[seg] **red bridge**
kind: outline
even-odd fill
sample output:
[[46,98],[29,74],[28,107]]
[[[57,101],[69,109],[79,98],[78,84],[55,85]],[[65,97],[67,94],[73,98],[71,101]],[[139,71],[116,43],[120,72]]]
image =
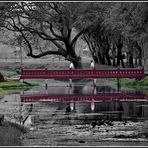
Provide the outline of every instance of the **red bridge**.
[[141,101],[146,100],[148,99],[148,95],[137,93],[99,93],[97,94],[58,94],[60,95],[54,94],[26,94],[20,95],[21,99],[21,102],[53,102],[71,102],[69,101],[79,102],[77,101],[81,102],[85,101],[86,102],[91,102],[110,101],[132,101],[137,100]]
[[136,68],[119,68],[95,69],[94,70],[88,69],[72,69],[74,70],[66,69],[56,69],[52,70],[46,69],[22,69],[21,71],[21,75],[20,79],[41,79],[58,78],[143,78],[148,75],[144,73],[144,69],[143,67],[140,67]]

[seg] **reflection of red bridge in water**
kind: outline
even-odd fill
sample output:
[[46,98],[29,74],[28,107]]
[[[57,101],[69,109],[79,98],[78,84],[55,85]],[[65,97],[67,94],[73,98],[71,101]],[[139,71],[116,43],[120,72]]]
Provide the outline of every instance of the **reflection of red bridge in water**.
[[41,79],[58,78],[143,78],[146,76],[148,76],[148,74],[144,73],[144,69],[143,67],[140,67],[136,68],[113,68],[95,69],[94,70],[88,69],[72,69],[74,70],[66,69],[57,69],[52,70],[46,69],[22,69],[21,71],[21,75],[20,79]]
[[140,101],[146,100],[148,99],[148,95],[137,93],[99,93],[95,94],[57,94],[26,94],[20,95],[21,99],[21,102],[72,102],[70,101],[77,102],[91,102],[114,101]]
[[[121,68],[93,69],[95,70],[87,69],[72,69],[74,70],[67,69],[63,70],[59,69],[50,70],[46,69],[22,69],[21,71],[21,75],[20,79],[40,79],[59,78],[143,78],[148,75],[148,74],[144,73],[144,69],[143,67],[140,67],[136,68]],[[58,94],[60,95],[54,94],[27,94],[21,95],[21,101],[24,102],[46,101],[48,102],[75,101],[85,101],[90,102],[111,101],[115,100],[126,101],[134,100],[139,99],[137,100],[144,99],[148,99],[148,95],[140,94],[136,93],[99,93],[97,94],[72,94],[74,95],[68,94]]]

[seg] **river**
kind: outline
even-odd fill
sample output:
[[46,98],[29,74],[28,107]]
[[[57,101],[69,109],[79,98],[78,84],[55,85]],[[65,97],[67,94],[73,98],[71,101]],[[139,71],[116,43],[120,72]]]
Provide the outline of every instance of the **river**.
[[[5,114],[5,120],[27,127],[29,130],[20,137],[21,141],[21,145],[26,146],[84,146],[113,145],[146,145],[148,140],[147,136],[148,114],[148,101],[145,99],[139,99],[122,101],[124,100],[104,101],[103,99],[96,102],[90,101],[83,99],[80,101],[48,101],[44,100],[28,102],[22,102],[20,95],[31,94],[31,95],[42,94],[51,95],[49,94],[68,95],[84,95],[91,94],[92,96],[96,94],[101,94],[110,93],[110,97],[112,97],[112,94],[117,92],[117,90],[112,88],[111,86],[103,82],[99,83],[95,89],[91,84],[91,82],[84,85],[77,83],[72,87],[68,87],[66,82],[60,82],[56,81],[56,83],[49,83],[47,90],[44,86],[39,86],[31,88],[25,91],[12,92],[5,95],[0,101],[0,112]],[[136,95],[137,94],[136,90],[131,92]],[[122,92],[122,88],[120,91]]]

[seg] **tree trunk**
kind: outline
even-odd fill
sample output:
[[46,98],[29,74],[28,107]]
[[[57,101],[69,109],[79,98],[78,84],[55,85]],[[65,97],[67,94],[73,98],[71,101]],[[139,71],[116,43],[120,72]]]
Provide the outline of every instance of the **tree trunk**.
[[115,44],[113,44],[112,59],[113,63],[112,62],[113,66],[116,66],[116,51]]
[[123,45],[124,44],[120,43],[120,40],[118,44],[117,42],[117,50],[118,48],[117,55],[117,66],[120,66],[120,60],[122,59],[121,50]]
[[100,52],[96,53],[99,55],[97,55],[98,59],[98,63],[100,64],[104,64],[105,63],[103,58],[102,57],[101,53]]
[[135,60],[135,66],[139,65],[138,64],[138,57],[136,55]]
[[124,69],[125,67],[124,62],[122,58],[121,60],[121,64]]
[[138,49],[138,54],[139,64],[138,62],[139,66],[142,66],[142,50],[138,43],[139,42],[134,42],[135,47]]
[[105,55],[103,53],[103,56],[101,58],[101,64],[103,64],[104,66],[105,62]]
[[120,66],[120,56],[117,56],[117,65],[115,66]]
[[106,55],[107,63],[109,65],[111,65],[111,61],[108,53],[104,54]]
[[93,52],[91,50],[92,56],[93,60],[94,58],[95,63],[98,63],[99,62],[98,59],[97,55],[94,49]]
[[74,63],[74,68],[78,69],[76,68],[82,68],[81,57],[74,55],[76,56],[71,55],[67,55],[67,58],[66,56],[65,60],[72,61],[73,65]]
[[133,69],[134,65],[133,60],[133,56],[131,52],[129,52],[129,66],[127,67],[132,67]]
[[116,60],[114,56],[113,59],[113,66],[116,66]]
[[129,51],[127,54],[127,67],[134,67],[133,58],[133,56],[131,52]]
[[70,40],[65,40],[64,43],[65,43],[66,51],[67,55],[66,60],[72,61],[74,65],[75,68],[82,68],[81,57],[76,54],[75,49],[75,44],[71,45],[72,44],[68,41]]
[[121,37],[120,37],[116,45],[117,49],[117,66],[120,66],[120,61],[121,61],[122,67],[126,67],[124,65],[123,58],[124,58],[122,54],[123,41],[122,41]]
[[93,56],[93,58],[95,62],[95,63],[99,63],[97,56]]
[[78,57],[74,60],[72,60],[73,63],[75,68],[78,69],[78,68],[82,68],[82,64],[81,59],[82,58]]
[[138,55],[139,61],[139,66],[142,66],[142,54],[143,53],[139,52],[139,57]]
[[134,47],[133,41],[129,39],[128,44],[128,49],[127,54],[128,60],[127,58],[128,62],[128,65],[126,66],[130,67],[134,67],[133,56],[133,45]]

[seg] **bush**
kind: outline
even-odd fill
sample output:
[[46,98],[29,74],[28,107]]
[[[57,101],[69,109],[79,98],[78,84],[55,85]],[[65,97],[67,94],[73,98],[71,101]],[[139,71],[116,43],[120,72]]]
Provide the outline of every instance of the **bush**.
[[6,77],[10,78],[10,77],[18,75],[17,72],[11,71],[1,71],[1,73],[2,73],[4,77]]
[[125,79],[123,80],[123,84],[126,86],[147,86],[148,88],[148,78],[145,78],[140,80],[132,79]]

